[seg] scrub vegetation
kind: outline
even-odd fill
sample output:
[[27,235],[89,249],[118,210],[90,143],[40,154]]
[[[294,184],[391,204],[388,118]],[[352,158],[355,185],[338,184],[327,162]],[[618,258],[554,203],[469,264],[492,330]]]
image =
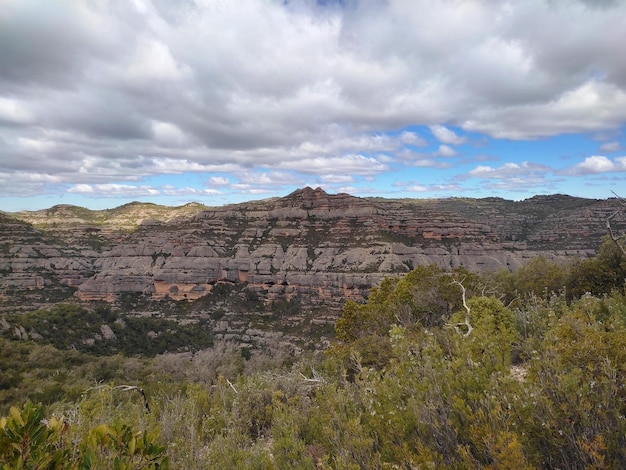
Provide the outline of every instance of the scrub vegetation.
[[360,469],[475,468],[505,469],[626,468],[626,294],[626,258],[617,244],[608,239],[594,258],[563,266],[538,257],[515,273],[478,274],[459,269],[448,272],[434,266],[420,266],[403,277],[389,277],[372,290],[366,303],[347,302],[336,325],[336,341],[323,353],[289,357],[277,353],[263,355],[224,341],[215,342],[212,348],[186,354],[137,355],[134,350],[101,357],[64,343],[28,341],[0,337],[0,468]]

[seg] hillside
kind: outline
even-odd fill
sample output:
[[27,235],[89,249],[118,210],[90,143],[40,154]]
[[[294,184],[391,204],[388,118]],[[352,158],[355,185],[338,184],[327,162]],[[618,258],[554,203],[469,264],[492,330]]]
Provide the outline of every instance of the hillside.
[[195,204],[174,208],[136,203],[105,211],[92,211],[72,206],[56,206],[47,210],[2,215],[0,226],[3,235],[0,250],[1,294],[54,300],[72,287],[80,300],[116,301],[124,293],[144,294],[154,299],[193,300],[206,295],[218,282],[245,283],[263,298],[271,300],[303,295],[306,303],[315,304],[365,298],[370,287],[386,275],[406,272],[418,265],[433,263],[443,267],[463,266],[474,271],[517,270],[527,259],[540,255],[552,260],[593,255],[606,231],[604,221],[614,206],[612,200],[589,200],[560,195],[536,197],[518,202],[494,198],[482,199],[401,200],[365,199],[344,194],[330,195],[319,189],[304,188],[282,198],[211,208]]
[[[625,206],[619,201],[589,201],[559,195],[520,201],[455,199],[422,201],[366,200],[304,188],[284,198],[203,210],[187,217],[140,224],[135,230],[110,226],[107,232],[89,224],[74,232],[59,220],[45,229],[2,213],[4,310],[0,322],[0,466],[62,468],[110,467],[122,464],[139,468],[399,468],[404,466],[438,468],[624,468],[626,433],[623,378],[626,368],[626,260],[623,243],[599,242],[608,213],[622,216]],[[435,250],[429,259],[402,276],[386,276],[377,287],[361,286],[364,302],[343,285],[329,282],[329,274],[383,276],[383,263],[398,258],[397,271],[406,270],[418,250]],[[481,270],[451,269],[448,260],[481,260],[490,255],[495,262]],[[80,300],[90,283],[118,286],[98,300]],[[489,273],[502,259],[519,260],[520,268]],[[166,296],[153,288],[169,274],[175,280]],[[178,288],[194,283],[186,299],[173,300]],[[594,255],[573,263],[560,262],[595,251]],[[204,291],[196,281],[203,271],[208,279]],[[473,257],[463,258],[469,245],[476,247]],[[335,271],[322,272],[320,258]],[[306,294],[318,284],[318,296]],[[310,281],[295,285],[293,276]],[[288,254],[302,248],[300,259]],[[126,286],[145,286],[142,292]]]
[[253,346],[276,342],[275,332],[281,330],[280,341],[299,349],[308,345],[317,349],[326,342],[324,334],[333,324],[345,300],[364,301],[370,289],[388,275],[405,273],[418,266],[432,264],[447,269],[461,267],[478,272],[515,271],[535,256],[562,262],[594,255],[606,231],[606,218],[615,208],[615,201],[582,199],[562,195],[540,196],[517,202],[495,198],[471,199],[392,200],[376,198],[360,198],[345,194],[330,195],[320,189],[303,188],[284,197],[220,207],[209,207],[193,204],[172,208],[136,202],[106,211],[95,211],[73,206],[58,206],[42,211],[0,214],[0,307],[4,312],[27,311],[54,306],[57,302],[112,303],[115,309],[136,315],[182,317],[191,322],[209,321],[208,327],[219,338],[236,338]]

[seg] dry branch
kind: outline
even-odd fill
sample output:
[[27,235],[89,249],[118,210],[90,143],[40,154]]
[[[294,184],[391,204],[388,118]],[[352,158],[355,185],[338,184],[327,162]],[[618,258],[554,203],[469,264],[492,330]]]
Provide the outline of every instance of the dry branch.
[[[461,289],[462,293],[462,303],[465,310],[465,321],[463,322],[452,325],[458,333],[464,335],[462,336],[467,337],[472,333],[473,328],[470,322],[470,315],[471,311],[466,301],[466,290],[462,283],[464,279],[460,280],[462,281],[454,280],[453,279],[452,284],[458,285]],[[467,327],[467,331],[463,334],[460,329],[458,328],[462,326]]]
[[238,392],[234,385],[232,383],[229,379],[226,379],[227,384],[228,384],[235,393],[236,394],[238,394]]
[[607,229],[610,237],[616,245],[620,250],[625,257],[626,255],[626,232],[617,233],[616,232],[611,224],[614,220],[618,218],[622,220],[624,219],[624,214],[626,211],[626,201],[613,192],[617,199],[620,206],[607,219]]
[[111,389],[111,390],[115,389],[123,391],[129,391],[136,390],[142,395],[144,407],[149,414],[151,411],[144,389],[140,388],[141,387],[131,385],[127,385],[111,386],[107,384],[102,384],[86,389],[82,394],[94,390],[100,390],[106,388]]

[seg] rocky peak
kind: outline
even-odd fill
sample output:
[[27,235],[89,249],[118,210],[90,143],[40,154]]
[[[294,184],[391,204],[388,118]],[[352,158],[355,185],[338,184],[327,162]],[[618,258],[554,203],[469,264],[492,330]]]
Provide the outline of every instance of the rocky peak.
[[355,217],[366,213],[371,215],[374,211],[373,205],[365,199],[360,198],[344,193],[330,194],[319,187],[313,190],[310,186],[295,191],[285,197],[278,200],[277,205],[284,207],[298,208],[307,211],[307,217],[330,218],[338,218]]
[[320,187],[313,189],[309,186],[296,190],[280,200],[283,205],[289,205],[298,206],[304,209],[308,209],[327,208],[332,205],[338,205],[338,203],[345,201],[345,197],[354,198],[346,194],[340,194],[332,195],[326,192]]
[[322,196],[326,197],[330,195],[324,190],[320,186],[314,189],[308,186],[297,189],[285,197],[284,199],[296,199],[300,198],[305,199],[310,199],[315,196],[319,197]]

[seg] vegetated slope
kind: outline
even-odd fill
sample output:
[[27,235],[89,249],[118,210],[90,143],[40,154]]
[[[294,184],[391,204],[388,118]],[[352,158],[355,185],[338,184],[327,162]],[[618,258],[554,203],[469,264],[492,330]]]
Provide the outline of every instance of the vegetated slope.
[[[422,265],[401,277],[389,276],[370,291],[366,302],[346,302],[336,326],[336,341],[320,355],[261,356],[247,346],[228,344],[224,335],[212,349],[192,353],[212,341],[216,323],[191,323],[184,313],[207,302],[207,308],[226,307],[225,299],[240,298],[241,313],[265,306],[255,290],[244,288],[245,283],[217,283],[194,303],[168,301],[185,326],[178,340],[186,354],[163,354],[152,359],[117,356],[93,357],[84,352],[159,353],[163,345],[148,339],[177,335],[176,327],[157,317],[153,330],[146,321],[121,316],[104,304],[93,310],[61,305],[49,310],[0,317],[0,414],[13,405],[21,406],[0,417],[0,466],[49,465],[54,461],[74,467],[143,464],[149,459],[154,466],[191,469],[218,468],[390,468],[406,466],[433,468],[625,468],[626,462],[626,389],[622,383],[626,368],[626,260],[621,246],[608,239],[598,250],[598,254],[568,267],[536,257],[514,272],[489,273]],[[30,226],[2,218],[14,231],[32,239],[39,254],[50,238],[39,240]],[[254,321],[267,314],[270,321],[297,312],[297,304],[286,302],[282,311],[256,311]],[[308,224],[331,217],[332,208],[317,201]],[[122,292],[121,301],[138,308],[147,299]],[[235,223],[251,215],[233,220],[233,239],[240,239],[249,226]],[[388,236],[411,238],[413,224],[402,222],[397,227],[403,233]],[[547,208],[542,221],[529,216],[532,234],[551,217]],[[595,203],[569,210],[595,214],[602,213]],[[203,227],[204,216],[187,222],[193,231]],[[213,310],[212,321],[221,322],[230,314]],[[255,335],[251,322],[244,321],[249,344]],[[45,403],[46,408],[28,403],[21,407],[26,398]],[[129,242],[146,235],[138,232],[125,237]],[[18,254],[9,242],[1,251]],[[273,208],[292,212],[293,204]],[[29,341],[17,341],[14,335],[26,336]],[[344,227],[338,233],[357,235]],[[357,201],[351,210],[363,210]],[[274,334],[273,344],[284,339]],[[503,204],[505,214],[515,212]]]
[[[271,469],[298,468],[495,468],[533,469],[570,468],[624,468],[626,464],[626,388],[622,385],[626,367],[626,300],[623,283],[626,261],[618,247],[608,241],[597,256],[571,268],[592,282],[599,267],[613,272],[599,295],[586,294],[569,300],[564,293],[544,293],[554,270],[566,269],[537,258],[533,263],[545,268],[535,287],[516,293],[516,302],[507,306],[494,296],[485,296],[480,274],[460,270],[448,272],[434,266],[421,266],[400,279],[387,277],[364,304],[347,302],[337,326],[338,340],[323,355],[270,364],[254,361],[255,353],[215,348],[192,357],[164,355],[151,360],[119,357],[89,358],[77,351],[58,351],[54,347],[20,343],[0,358],[0,414],[12,403],[20,405],[0,420],[0,464],[27,465],[62,455],[66,464],[107,467],[152,459],[172,468],[208,469],[261,467]],[[522,269],[509,276],[518,291],[533,273]],[[46,408],[22,403],[26,397],[45,402]],[[431,315],[434,306],[442,315]],[[450,300],[456,303],[449,315]]]
[[76,246],[53,233],[35,229],[32,225],[0,211],[0,302],[7,305],[18,306],[24,303],[32,307],[42,302],[54,302],[72,296],[77,286],[94,274],[93,265],[96,252],[87,247]]
[[189,216],[208,208],[200,203],[190,203],[176,207],[170,207],[144,202],[132,202],[115,208],[102,210],[91,210],[78,206],[62,204],[54,206],[48,209],[33,211],[24,211],[12,214],[17,218],[29,223],[38,228],[45,229],[59,229],[85,226],[107,227],[118,230],[130,230],[135,229],[143,223],[152,221],[165,222],[181,217]]

